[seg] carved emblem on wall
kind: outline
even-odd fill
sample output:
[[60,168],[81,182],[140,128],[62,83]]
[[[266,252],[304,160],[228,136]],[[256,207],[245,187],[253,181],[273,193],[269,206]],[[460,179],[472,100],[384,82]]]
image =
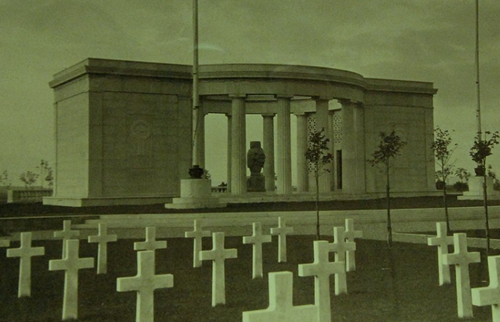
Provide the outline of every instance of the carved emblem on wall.
[[134,120],[131,126],[130,133],[135,146],[136,155],[146,155],[146,145],[148,140],[151,136],[151,125],[144,120]]

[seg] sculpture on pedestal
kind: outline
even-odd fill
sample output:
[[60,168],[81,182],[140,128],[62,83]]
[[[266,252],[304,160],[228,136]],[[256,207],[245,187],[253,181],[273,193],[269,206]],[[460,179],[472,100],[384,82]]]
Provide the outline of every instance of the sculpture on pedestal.
[[250,169],[251,175],[247,180],[247,192],[265,192],[265,177],[260,173],[264,165],[266,157],[264,151],[261,147],[261,141],[252,141],[250,144],[250,148],[247,153],[247,167]]

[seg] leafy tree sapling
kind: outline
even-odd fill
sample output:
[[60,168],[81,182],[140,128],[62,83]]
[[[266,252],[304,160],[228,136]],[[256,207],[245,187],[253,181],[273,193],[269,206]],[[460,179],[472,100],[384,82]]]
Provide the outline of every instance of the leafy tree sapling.
[[[470,150],[470,155],[472,159],[477,165],[476,172],[477,176],[483,176],[483,202],[485,213],[485,232],[487,244],[487,254],[489,253],[490,245],[489,217],[488,212],[487,186],[486,167],[486,160],[488,156],[492,155],[492,150],[499,142],[499,137],[500,135],[498,131],[492,133],[486,130],[484,140],[481,136],[481,133],[478,133],[475,138],[474,143]],[[488,135],[490,136],[488,140]]]
[[28,188],[32,186],[36,181],[38,179],[39,175],[35,173],[30,171],[22,172],[19,179],[23,182],[24,182],[26,188]]
[[438,126],[434,131],[435,136],[434,141],[431,145],[431,148],[434,154],[435,158],[437,164],[439,169],[436,173],[437,178],[438,182],[442,182],[443,199],[445,214],[447,232],[450,233],[450,228],[448,208],[447,201],[447,189],[446,185],[448,177],[453,173],[454,164],[451,158],[458,145],[459,144],[452,144],[452,139],[450,135],[448,130],[443,130]]
[[330,140],[324,135],[324,128],[319,131],[314,130],[309,133],[309,142],[307,150],[305,154],[306,159],[308,160],[311,166],[310,170],[313,174],[315,179],[316,189],[316,217],[317,221],[316,226],[317,239],[320,240],[320,228],[319,205],[319,177],[326,172],[330,172],[328,168],[327,170],[324,166],[332,162],[333,156],[329,151],[328,144]]
[[400,153],[401,149],[408,143],[402,140],[400,136],[396,134],[394,130],[389,134],[384,133],[386,132],[380,132],[381,141],[379,142],[378,149],[374,151],[372,155],[372,159],[367,161],[373,166],[381,163],[385,165],[386,179],[386,189],[387,211],[387,223],[388,247],[392,247],[392,229],[390,209],[390,169],[392,166],[390,160],[401,154]]
[[456,169],[455,174],[459,179],[462,182],[468,182],[469,178],[471,177],[471,173],[466,169],[461,167]]
[[45,181],[50,181],[50,179],[48,180],[47,179],[49,176],[49,171],[51,174],[52,170],[50,166],[49,168],[48,161],[43,159],[42,159],[39,166],[35,167],[39,170],[40,186],[42,190],[44,187],[44,183]]
[[0,176],[0,184],[5,187],[10,188],[11,184],[12,184],[10,180],[9,181],[8,171],[6,170],[4,170]]

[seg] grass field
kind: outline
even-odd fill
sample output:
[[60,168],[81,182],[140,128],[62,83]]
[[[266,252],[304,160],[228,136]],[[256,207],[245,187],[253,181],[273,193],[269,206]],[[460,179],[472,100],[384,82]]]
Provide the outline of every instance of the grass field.
[[[252,245],[243,245],[239,237],[226,238],[226,248],[238,248],[238,258],[226,260],[226,305],[211,308],[211,263],[205,261],[202,268],[192,268],[192,239],[168,239],[168,249],[157,251],[156,274],[174,274],[174,288],[155,291],[155,321],[184,322],[210,322],[241,321],[243,311],[263,309],[268,306],[267,272],[291,270],[294,274],[294,305],[314,304],[314,282],[312,277],[297,277],[298,264],[313,262],[313,236],[290,236],[288,242],[288,263],[277,263],[277,240],[264,245],[264,279],[251,280]],[[367,322],[418,322],[441,322],[462,321],[457,317],[455,285],[438,286],[436,249],[428,246],[396,243],[390,252],[383,241],[357,240],[357,271],[348,273],[348,295],[332,296],[332,321]],[[18,258],[5,258],[5,249],[0,249],[0,282],[1,292],[0,321],[61,321],[64,272],[48,272],[48,260],[60,258],[61,242],[51,241],[35,241],[34,246],[46,246],[46,256],[33,258],[32,298],[17,300]],[[95,269],[80,270],[79,321],[103,322],[108,321],[135,321],[136,293],[116,293],[116,278],[136,275],[136,255],[133,249],[133,240],[122,240],[109,245],[108,275],[95,275]],[[484,258],[482,264],[470,265],[472,287],[486,286],[487,270]],[[81,240],[80,257],[97,256],[97,246]],[[490,308],[474,307],[474,321],[491,321]],[[211,238],[205,238],[203,248],[211,249]],[[13,242],[10,247],[18,247],[17,242]],[[331,281],[333,291],[333,275]]]

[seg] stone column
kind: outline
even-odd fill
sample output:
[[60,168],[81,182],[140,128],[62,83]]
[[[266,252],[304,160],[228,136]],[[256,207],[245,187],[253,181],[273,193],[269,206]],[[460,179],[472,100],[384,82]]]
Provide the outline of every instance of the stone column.
[[230,96],[232,100],[232,106],[231,113],[232,117],[231,128],[231,193],[237,195],[246,193],[246,150],[245,152],[246,144],[246,122],[245,118],[246,114],[245,107],[245,100],[244,96]]
[[354,162],[354,169],[355,177],[352,183],[352,192],[357,193],[366,193],[366,166],[365,145],[365,133],[364,110],[363,106],[359,104],[355,104],[353,107],[353,124],[352,128],[354,135],[354,139],[355,149],[353,154]]
[[355,137],[353,129],[354,111],[354,104],[347,100],[341,100],[340,102],[342,106],[342,192],[353,193],[354,185],[356,178],[354,162],[355,162]]
[[306,159],[305,154],[307,150],[308,139],[307,122],[307,117],[305,113],[295,114],[297,118],[297,161],[297,192],[304,192],[308,191],[308,163]]
[[232,117],[230,113],[226,114],[227,120],[227,180],[227,192],[231,192],[231,181],[232,153]]
[[275,189],[275,181],[274,150],[274,114],[263,114],[263,147],[266,157],[264,168],[265,184],[266,192],[273,192]]
[[290,101],[291,97],[277,97],[277,109],[278,113],[277,128],[278,132],[277,157],[277,190],[278,194],[292,194],[291,165],[291,156],[290,123]]
[[[329,122],[329,100],[325,99],[316,99],[316,130],[319,131],[324,128],[324,135],[331,140],[330,135]],[[331,170],[332,164],[328,164],[323,167],[320,171],[319,184],[319,189],[321,193],[330,192],[330,173],[325,173],[325,169]],[[329,152],[333,154],[331,150]]]

